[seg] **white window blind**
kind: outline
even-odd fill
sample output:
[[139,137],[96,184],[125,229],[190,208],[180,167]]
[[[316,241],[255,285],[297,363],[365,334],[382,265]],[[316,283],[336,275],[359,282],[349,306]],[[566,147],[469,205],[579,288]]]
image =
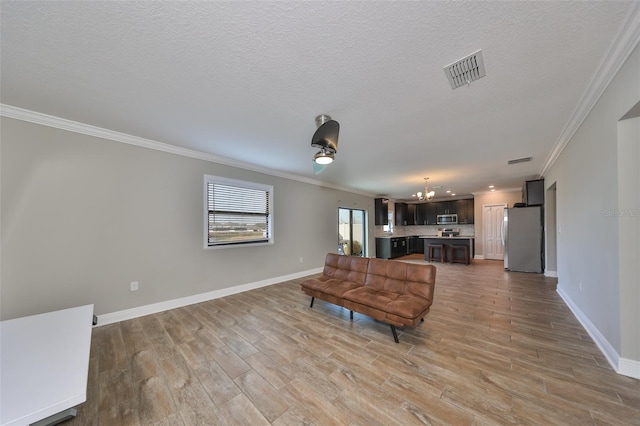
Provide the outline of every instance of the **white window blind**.
[[272,241],[271,228],[271,200],[273,188],[270,186],[209,176],[206,179],[207,231],[207,246],[231,245],[261,243],[268,243]]

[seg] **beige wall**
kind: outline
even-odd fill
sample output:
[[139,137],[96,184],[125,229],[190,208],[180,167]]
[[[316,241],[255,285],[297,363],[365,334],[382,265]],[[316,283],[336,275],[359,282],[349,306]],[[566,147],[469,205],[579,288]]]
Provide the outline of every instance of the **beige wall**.
[[[99,315],[279,277],[322,267],[326,252],[337,252],[338,206],[363,209],[373,218],[373,198],[116,142],[3,117],[1,123],[0,147],[1,195],[0,234],[1,238],[0,319],[6,319],[91,303],[95,304],[95,313]],[[203,250],[203,174],[208,174],[274,185],[274,245],[269,246],[211,250]],[[132,293],[129,287],[131,281],[138,281],[140,290]],[[374,232],[371,219],[370,236]]]
[[[618,122],[640,99],[640,48],[636,47],[545,176],[545,187],[556,186],[557,254],[558,280],[559,290],[572,301],[616,353],[629,360],[640,362],[640,300],[631,297],[621,303],[629,295],[636,295],[640,278],[636,269],[631,268],[629,276],[621,276],[620,260],[627,255],[621,252],[619,234],[626,232],[618,215],[613,214],[621,205],[621,197],[640,192],[639,183],[631,177],[618,175],[619,160],[627,154],[618,151]],[[639,255],[636,250],[634,259],[629,261],[636,263]],[[637,171],[638,162],[633,165]]]
[[620,288],[621,328],[621,356],[630,359],[640,360],[640,211],[640,117],[619,121],[618,128],[618,231],[619,239],[618,243]]
[[507,204],[507,207],[513,207],[513,203],[522,202],[522,190],[511,190],[513,191],[494,192],[490,192],[474,195],[474,212],[475,234],[475,256],[484,256],[483,206],[497,204]]

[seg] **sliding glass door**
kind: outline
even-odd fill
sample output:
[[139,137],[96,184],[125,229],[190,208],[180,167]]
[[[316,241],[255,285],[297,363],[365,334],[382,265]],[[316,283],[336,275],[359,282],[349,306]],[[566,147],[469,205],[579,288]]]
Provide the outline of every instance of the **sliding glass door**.
[[367,257],[366,219],[365,211],[345,208],[339,208],[339,227],[338,231],[339,235],[338,249],[338,253],[346,255],[350,255],[363,257]]

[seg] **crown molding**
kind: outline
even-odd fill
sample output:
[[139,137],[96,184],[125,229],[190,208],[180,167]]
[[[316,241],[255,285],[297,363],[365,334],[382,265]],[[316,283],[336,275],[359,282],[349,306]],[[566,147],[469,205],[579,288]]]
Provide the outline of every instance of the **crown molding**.
[[242,169],[322,187],[366,196],[374,198],[372,194],[341,186],[330,184],[317,180],[279,171],[232,159],[181,147],[153,140],[143,138],[61,118],[0,103],[0,116],[19,120],[81,134],[150,149],[238,168]]
[[497,189],[494,191],[488,191],[472,192],[472,195],[476,196],[481,195],[493,194],[498,193],[518,192],[522,192],[522,188],[507,188],[505,189]]
[[597,102],[631,53],[640,42],[640,2],[634,2],[631,12],[625,22],[583,94],[576,108],[565,126],[539,173],[542,177],[548,172]]

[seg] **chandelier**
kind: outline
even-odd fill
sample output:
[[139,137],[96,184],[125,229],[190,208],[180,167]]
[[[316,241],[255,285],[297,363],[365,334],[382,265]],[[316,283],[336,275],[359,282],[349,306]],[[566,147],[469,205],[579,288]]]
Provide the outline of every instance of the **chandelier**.
[[432,191],[429,191],[428,186],[428,182],[429,178],[424,178],[425,182],[425,185],[424,192],[418,192],[413,196],[417,196],[418,199],[422,201],[426,200],[428,201],[432,199],[435,195],[435,191],[431,190]]

